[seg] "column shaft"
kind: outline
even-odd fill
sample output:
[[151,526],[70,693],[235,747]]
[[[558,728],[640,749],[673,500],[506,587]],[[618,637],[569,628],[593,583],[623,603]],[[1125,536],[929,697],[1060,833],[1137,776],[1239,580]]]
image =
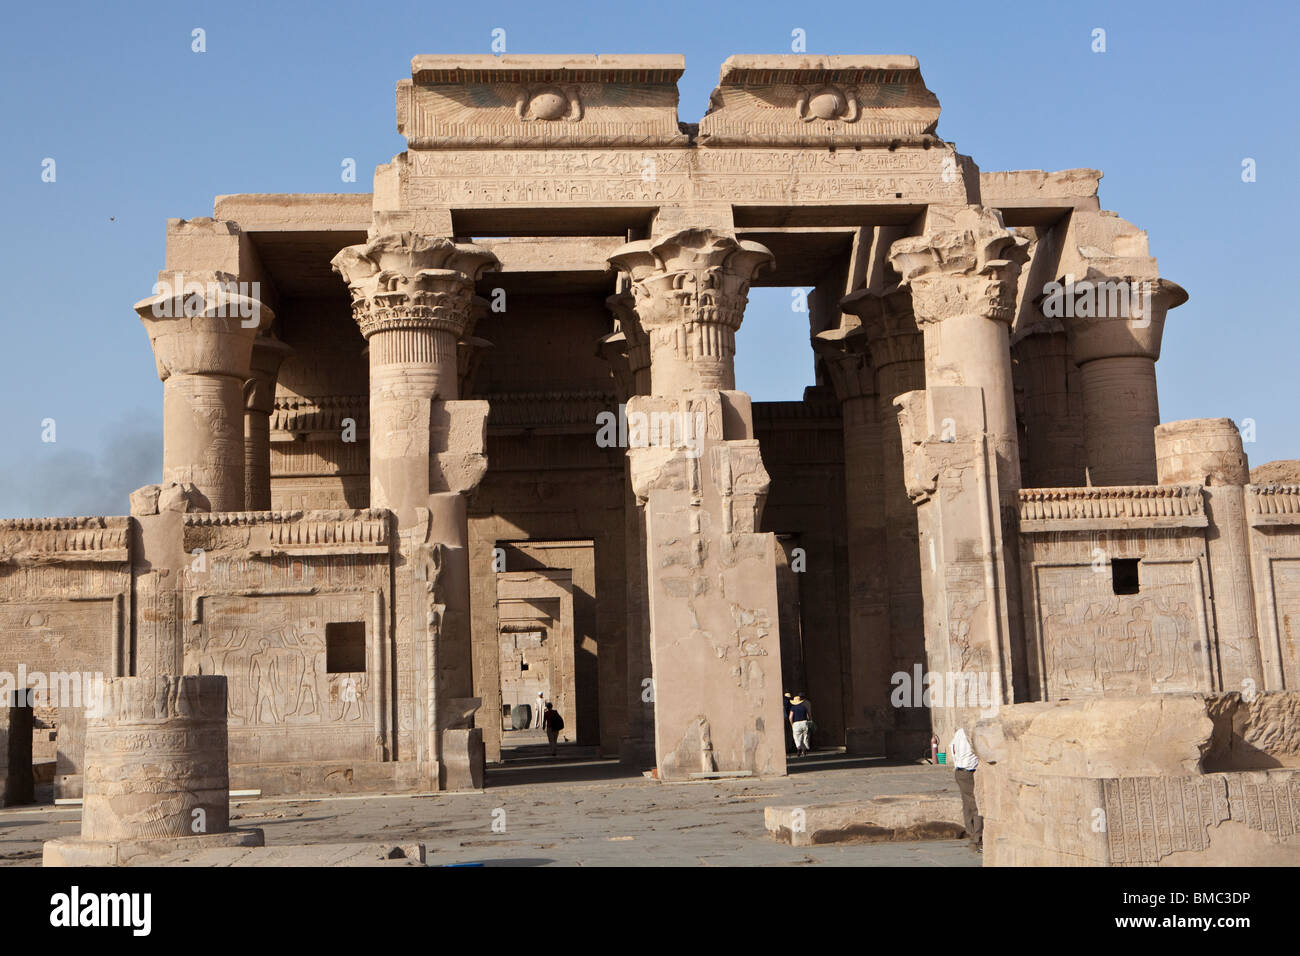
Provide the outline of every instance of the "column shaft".
[[1084,394],[1089,484],[1102,486],[1155,484],[1157,479],[1154,429],[1160,422],[1154,360],[1143,356],[1118,356],[1097,359],[1084,363],[1080,369]]

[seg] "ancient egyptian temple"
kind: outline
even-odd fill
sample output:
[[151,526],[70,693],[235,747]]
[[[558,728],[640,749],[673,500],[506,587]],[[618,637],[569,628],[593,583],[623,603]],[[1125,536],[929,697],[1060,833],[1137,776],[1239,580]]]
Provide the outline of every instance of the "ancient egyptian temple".
[[[732,56],[700,120],[684,123],[677,112],[682,56],[417,56],[396,89],[397,126],[408,148],[375,171],[370,193],[218,195],[212,217],[169,220],[158,279],[141,263],[139,315],[163,385],[162,483],[135,491],[120,515],[0,521],[0,667],[131,675],[225,675],[231,784],[268,793],[456,789],[479,784],[525,704],[554,701],[570,741],[667,779],[786,772],[783,693],[811,699],[819,746],[913,760],[1000,705],[1282,691],[1300,686],[1300,485],[1252,483],[1239,431],[1227,418],[1160,424],[1155,370],[1169,313],[1189,295],[1160,273],[1143,230],[1100,206],[1098,170],[986,171],[939,134],[940,106],[912,56]],[[758,402],[736,386],[736,344],[753,288],[795,290],[778,321],[808,326],[808,352],[761,355],[764,368],[795,362],[813,382],[799,401]],[[78,715],[58,719],[58,793],[77,796],[83,757]]]

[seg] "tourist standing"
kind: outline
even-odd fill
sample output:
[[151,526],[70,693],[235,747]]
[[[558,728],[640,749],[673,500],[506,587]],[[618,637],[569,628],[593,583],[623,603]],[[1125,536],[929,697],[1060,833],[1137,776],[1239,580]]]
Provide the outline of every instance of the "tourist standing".
[[953,763],[956,782],[961,796],[964,826],[975,850],[982,851],[982,840],[983,818],[978,812],[974,787],[974,778],[978,765],[978,759],[963,728],[958,728],[949,746],[949,756]]
[[798,757],[806,755],[810,750],[811,711],[810,707],[801,695],[796,694],[791,699],[787,719],[791,727]]
[[557,741],[559,732],[564,728],[563,717],[555,710],[550,702],[546,702],[543,717],[543,722],[550,748],[550,753],[553,757],[557,755]]

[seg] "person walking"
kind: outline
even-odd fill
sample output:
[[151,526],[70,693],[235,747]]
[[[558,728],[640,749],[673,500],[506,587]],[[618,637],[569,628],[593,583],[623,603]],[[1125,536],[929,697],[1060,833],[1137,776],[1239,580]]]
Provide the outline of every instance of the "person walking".
[[564,728],[564,721],[560,714],[555,710],[550,702],[546,702],[543,717],[543,722],[550,748],[550,755],[553,757],[557,755],[557,741],[560,730]]
[[798,756],[804,756],[810,752],[811,711],[810,707],[801,695],[796,694],[791,699],[787,718],[791,728]]
[[978,852],[982,852],[982,841],[983,819],[976,804],[974,779],[978,764],[978,758],[971,745],[963,728],[958,728],[949,746],[949,756],[954,765],[954,772],[962,803],[964,825],[971,843]]

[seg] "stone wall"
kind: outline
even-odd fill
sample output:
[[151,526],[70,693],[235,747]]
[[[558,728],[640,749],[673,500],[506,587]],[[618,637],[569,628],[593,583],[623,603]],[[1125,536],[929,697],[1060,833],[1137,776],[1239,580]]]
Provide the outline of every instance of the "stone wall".
[[1020,492],[1021,558],[1029,684],[1036,699],[1207,690],[1218,686],[1214,665],[1214,621],[1210,598],[1205,530],[1207,523],[1198,486],[1145,486],[1068,489],[1025,489]]
[[1261,653],[1266,679],[1270,687],[1300,688],[1300,485],[1249,485],[1246,489],[1247,520]]
[[391,547],[390,515],[377,511],[317,511],[186,515],[183,548],[195,557],[185,575],[183,645],[185,672],[224,675],[228,681],[230,760],[237,776],[243,767],[336,761],[385,762],[409,756],[417,702],[413,674],[416,648],[392,640]]
[[1300,859],[1300,694],[1264,694],[1247,701],[1239,695],[1172,694],[1146,697],[1022,704],[1009,707],[975,725],[974,745],[982,760],[976,774],[976,797],[984,820],[984,865],[989,866],[1116,866],[1295,865]]

